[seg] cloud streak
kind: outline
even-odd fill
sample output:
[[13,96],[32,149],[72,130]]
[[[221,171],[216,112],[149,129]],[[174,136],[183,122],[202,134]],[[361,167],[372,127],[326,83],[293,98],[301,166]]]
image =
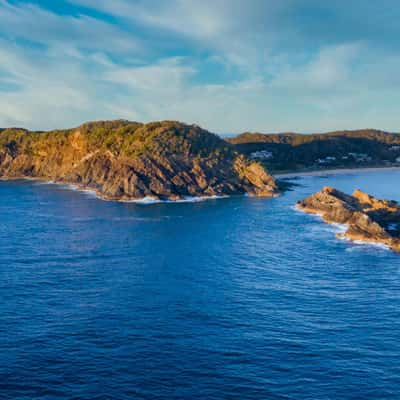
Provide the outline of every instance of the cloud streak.
[[[69,14],[47,9],[34,2],[13,2],[0,0],[0,126],[21,125],[31,128],[42,129],[77,125],[86,120],[116,118],[139,120],[177,119],[200,124],[209,129],[222,132],[257,131],[315,131],[346,128],[375,127],[391,130],[398,130],[394,105],[400,101],[398,72],[400,65],[396,43],[387,38],[399,30],[394,22],[397,14],[383,11],[370,4],[361,9],[359,0],[349,3],[345,11],[345,1],[325,5],[313,0],[283,0],[279,2],[267,0],[219,0],[202,2],[187,0],[156,1],[96,0],[71,0],[74,12]],[[369,17],[366,29],[355,23],[357,6],[360,17]],[[373,34],[384,21],[385,25],[380,33]]]

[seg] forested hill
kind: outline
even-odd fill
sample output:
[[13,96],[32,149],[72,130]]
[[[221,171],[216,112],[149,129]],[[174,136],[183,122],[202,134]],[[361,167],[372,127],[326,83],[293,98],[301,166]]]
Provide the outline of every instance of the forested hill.
[[260,164],[238,153],[235,147],[217,136],[195,125],[189,125],[174,121],[153,122],[146,124],[120,120],[85,123],[77,128],[47,132],[31,132],[24,129],[3,129],[0,133],[0,179],[33,178],[74,184],[95,190],[99,195],[107,199],[132,200],[147,197],[158,199],[178,200],[188,196],[216,196],[246,193],[259,196],[272,196],[276,194],[276,188],[274,180]]

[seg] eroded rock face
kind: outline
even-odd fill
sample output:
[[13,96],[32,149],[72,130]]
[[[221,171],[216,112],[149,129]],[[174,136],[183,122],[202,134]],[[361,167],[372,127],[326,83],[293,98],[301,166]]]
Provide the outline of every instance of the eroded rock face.
[[40,133],[17,129],[7,129],[0,132],[0,178],[6,179],[21,178],[33,178],[49,180],[62,183],[70,183],[95,190],[102,198],[120,200],[131,200],[149,197],[160,199],[178,200],[186,196],[215,196],[241,194],[246,193],[257,196],[277,196],[277,188],[274,180],[262,166],[237,153],[232,146],[217,136],[194,125],[188,125],[172,121],[168,121],[143,124],[126,121],[105,121],[85,124],[75,129]]
[[328,223],[338,223],[347,225],[347,231],[343,234],[338,234],[339,237],[345,237],[353,241],[358,240],[366,242],[381,243],[395,251],[400,252],[400,206],[396,201],[381,200],[359,190],[357,190],[350,196],[331,187],[324,187],[321,191],[297,203],[297,208],[309,213],[321,215],[324,221]]

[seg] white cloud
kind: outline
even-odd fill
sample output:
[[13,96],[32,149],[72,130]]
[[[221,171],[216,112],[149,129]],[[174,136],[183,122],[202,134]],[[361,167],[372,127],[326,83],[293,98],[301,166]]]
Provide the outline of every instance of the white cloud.
[[337,46],[328,46],[323,48],[307,62],[304,64],[292,66],[290,65],[282,65],[275,79],[272,84],[274,87],[286,90],[303,92],[305,94],[311,94],[317,92],[322,92],[326,94],[329,91],[335,91],[344,85],[349,83],[351,73],[352,73],[354,63],[362,49],[361,43],[350,43]]
[[286,25],[285,14],[294,0],[252,0],[248,1],[238,0],[163,0],[159,1],[149,0],[141,0],[134,2],[123,0],[70,0],[71,2],[99,10],[129,21],[142,27],[146,27],[159,35],[160,39],[168,42],[185,41],[192,41],[194,46],[198,51],[211,50],[218,52],[220,57],[239,67],[253,70],[257,69],[259,63],[263,63],[272,45],[282,35],[277,35],[276,28],[282,24]]
[[[74,126],[86,120],[120,118],[145,121],[165,119],[177,119],[200,124],[211,130],[226,132],[251,130],[256,131],[314,131],[371,126],[395,130],[397,122],[393,108],[400,100],[398,71],[400,66],[400,57],[382,50],[378,53],[368,41],[355,40],[323,45],[291,47],[279,45],[296,35],[297,25],[288,29],[288,11],[301,2],[288,0],[280,2],[252,0],[248,2],[236,0],[197,1],[185,0],[128,2],[123,0],[73,0],[112,13],[126,22],[119,26],[84,15],[71,16],[52,13],[37,6],[22,4],[12,5],[4,0],[0,0],[0,22],[4,39],[0,40],[0,126],[16,125],[39,129]],[[206,71],[205,59],[221,66],[221,79],[213,77],[214,71]],[[21,39],[29,40],[40,46],[27,46]],[[136,31],[141,31],[141,40],[137,39]]]
[[141,90],[153,93],[158,93],[174,91],[179,91],[183,86],[187,84],[187,80],[197,72],[193,67],[184,65],[184,58],[175,57],[163,59],[152,64],[142,66],[122,67],[115,64],[102,78],[107,81],[125,86],[133,90]]
[[[0,41],[0,76],[6,76],[8,82],[19,86],[18,91],[5,91],[0,97],[0,126],[23,126],[39,129],[75,126],[86,120],[120,118],[143,121],[166,119],[176,119],[199,124],[211,130],[223,132],[258,131],[317,131],[333,129],[372,126],[395,130],[395,119],[386,118],[377,111],[387,98],[394,104],[400,99],[397,90],[382,82],[382,63],[369,65],[363,75],[357,76],[348,63],[361,52],[357,45],[323,49],[307,63],[295,68],[282,64],[268,81],[260,75],[222,84],[198,84],[195,79],[198,72],[187,58],[167,58],[143,65],[120,66],[103,54],[84,55],[76,50],[76,54],[66,56],[63,49],[52,48],[47,51],[29,50]],[[388,72],[400,67],[400,59],[388,61]],[[380,84],[368,86],[365,77],[372,82],[381,78]]]
[[103,101],[95,97],[99,83],[80,63],[79,59],[65,55],[62,49],[59,53],[54,47],[49,52],[33,50],[29,51],[16,45],[9,45],[1,40],[0,45],[0,70],[17,86],[17,90],[3,92],[0,97],[0,124],[4,126],[11,125],[24,125],[38,129],[59,127],[89,116],[94,116],[96,109]]
[[137,52],[142,49],[142,45],[138,39],[120,29],[114,25],[105,22],[85,15],[71,16],[55,14],[40,7],[30,4],[21,4],[15,5],[11,4],[6,0],[0,0],[0,24],[2,32],[9,38],[14,39],[22,38],[47,47],[58,46],[65,48],[67,52],[70,48],[82,48],[88,51],[111,51],[115,53],[130,52]]

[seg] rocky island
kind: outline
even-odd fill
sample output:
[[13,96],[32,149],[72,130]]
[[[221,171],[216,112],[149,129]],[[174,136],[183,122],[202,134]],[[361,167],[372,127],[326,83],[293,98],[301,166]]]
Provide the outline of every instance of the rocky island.
[[12,179],[25,178],[46,180],[61,183],[74,184],[82,188],[94,190],[101,198],[113,200],[133,200],[145,198],[172,200],[178,200],[190,196],[219,196],[241,194],[270,197],[277,195],[277,187],[274,179],[259,162],[250,159],[238,152],[234,146],[217,136],[195,125],[188,125],[173,121],[154,122],[146,124],[119,120],[87,123],[73,129],[44,132],[33,132],[18,128],[0,130],[0,179]]
[[337,235],[353,241],[360,241],[372,243],[380,243],[385,245],[395,251],[400,252],[400,206],[396,201],[381,200],[359,190],[354,191],[353,195],[348,195],[332,187],[324,187],[321,191],[297,203],[297,208],[308,213],[320,215],[326,223],[332,223],[345,224],[347,227],[346,233]]

